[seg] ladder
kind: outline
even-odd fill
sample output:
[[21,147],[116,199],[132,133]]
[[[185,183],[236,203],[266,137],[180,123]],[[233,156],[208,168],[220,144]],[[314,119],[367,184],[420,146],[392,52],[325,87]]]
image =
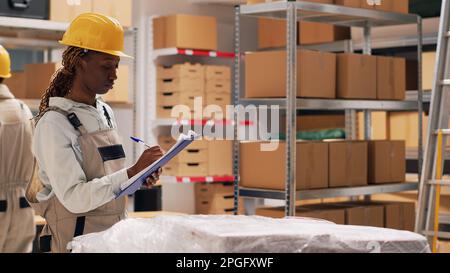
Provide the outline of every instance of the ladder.
[[438,239],[450,239],[450,233],[444,232],[440,232],[439,227],[440,223],[439,218],[441,187],[450,187],[450,180],[444,180],[443,178],[445,155],[445,144],[450,136],[450,130],[448,125],[450,110],[450,56],[449,52],[450,28],[449,22],[450,4],[450,0],[443,0],[442,3],[437,49],[435,76],[431,99],[429,122],[427,134],[427,142],[421,176],[415,231],[422,234],[427,237],[432,247],[433,252],[437,252],[437,245]]

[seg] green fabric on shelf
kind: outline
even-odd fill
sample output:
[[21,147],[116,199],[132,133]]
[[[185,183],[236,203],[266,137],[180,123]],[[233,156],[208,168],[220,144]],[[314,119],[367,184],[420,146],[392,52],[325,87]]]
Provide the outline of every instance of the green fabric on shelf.
[[[333,129],[331,130],[312,131],[310,132],[297,132],[296,137],[297,140],[307,140],[314,141],[330,139],[345,139],[346,137],[345,131],[341,129]],[[286,134],[284,133],[280,133],[278,139],[281,140],[286,140]]]

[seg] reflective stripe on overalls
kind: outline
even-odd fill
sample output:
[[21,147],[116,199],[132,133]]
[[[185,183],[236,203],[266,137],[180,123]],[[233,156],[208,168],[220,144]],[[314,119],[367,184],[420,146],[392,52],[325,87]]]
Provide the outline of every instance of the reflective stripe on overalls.
[[[39,215],[46,219],[47,224],[45,225],[40,237],[40,252],[67,252],[67,244],[75,237],[84,234],[104,231],[119,221],[125,218],[126,212],[126,198],[115,199],[96,209],[86,213],[76,214],[72,213],[65,208],[55,196],[46,201],[37,203],[31,203]],[[57,107],[49,107],[46,111],[55,111],[65,116],[74,128],[80,132],[78,139],[83,157],[82,168],[88,181],[108,175],[123,169],[125,164],[125,154],[116,130],[111,128],[111,129],[88,133],[78,118],[75,113],[69,113]]]

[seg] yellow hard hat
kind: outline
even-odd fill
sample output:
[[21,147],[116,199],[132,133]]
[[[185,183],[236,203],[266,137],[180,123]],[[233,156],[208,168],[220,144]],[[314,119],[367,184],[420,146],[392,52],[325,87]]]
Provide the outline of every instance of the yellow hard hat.
[[0,78],[10,78],[11,76],[11,65],[10,56],[9,54],[4,47],[0,45]]
[[71,23],[69,27],[66,31],[62,40],[58,42],[64,45],[77,47],[95,51],[101,52],[120,57],[131,57],[123,53],[124,47],[124,31],[120,23],[114,18],[97,13],[84,13],[75,18]]

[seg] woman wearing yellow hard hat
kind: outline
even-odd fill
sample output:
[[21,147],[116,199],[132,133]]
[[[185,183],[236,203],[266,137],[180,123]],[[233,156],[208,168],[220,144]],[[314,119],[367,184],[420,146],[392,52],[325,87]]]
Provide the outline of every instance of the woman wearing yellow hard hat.
[[2,82],[6,79],[11,77],[11,63],[9,53],[0,45],[0,253],[26,253],[32,251],[32,245],[35,234],[34,213],[25,198],[25,189],[32,177],[34,160],[31,148],[33,127],[32,120],[32,114],[29,108],[22,102],[16,99],[7,86]]
[[[157,146],[145,151],[134,166],[125,168],[125,154],[118,135],[116,122],[111,108],[100,100],[96,100],[96,95],[108,93],[117,78],[116,71],[121,57],[129,57],[123,53],[124,43],[124,30],[116,19],[96,13],[86,13],[79,16],[72,21],[60,43],[68,46],[63,54],[62,68],[55,73],[49,87],[43,94],[38,115],[36,119],[36,128],[33,145],[33,151],[38,162],[40,182],[31,184],[27,192],[27,196],[35,209],[47,222],[40,236],[40,251],[45,252],[66,252],[68,243],[75,237],[87,233],[103,231],[125,217],[126,211],[125,198],[114,199],[121,185],[162,156],[162,150]],[[157,174],[148,184],[154,184],[158,178]]]

